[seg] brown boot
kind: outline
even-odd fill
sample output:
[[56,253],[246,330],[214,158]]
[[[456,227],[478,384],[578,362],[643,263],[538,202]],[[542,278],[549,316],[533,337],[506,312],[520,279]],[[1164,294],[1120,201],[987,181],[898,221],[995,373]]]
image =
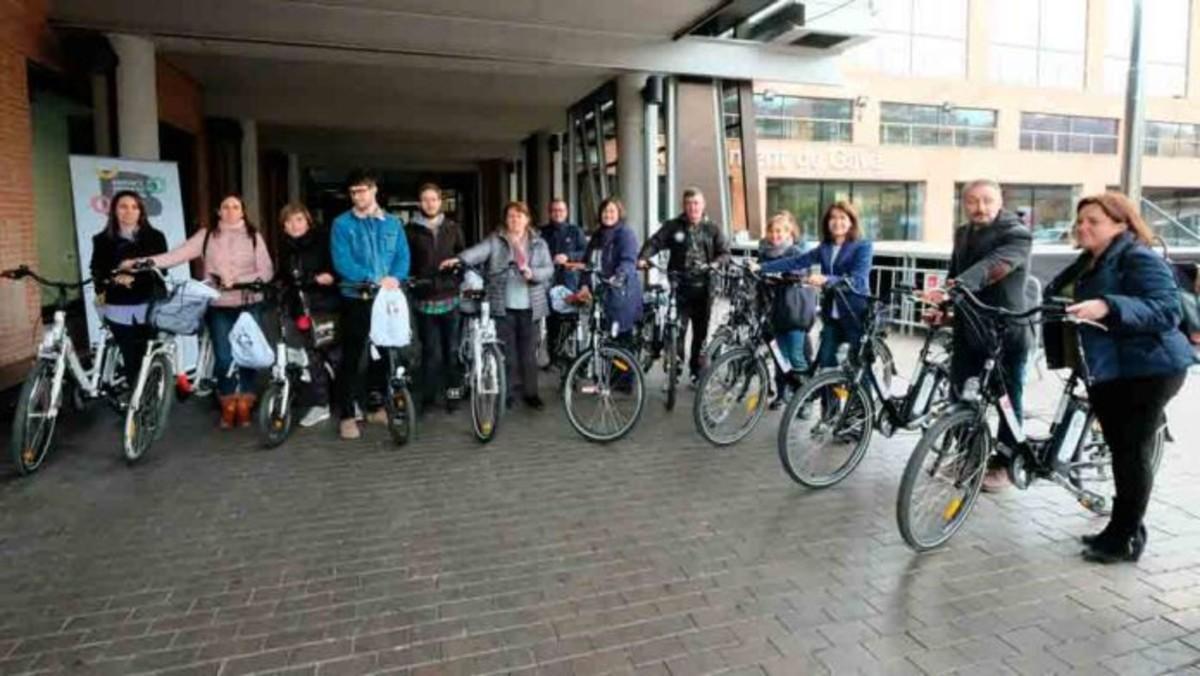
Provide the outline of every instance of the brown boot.
[[220,429],[229,429],[233,427],[236,422],[237,414],[238,399],[237,395],[226,395],[220,397],[220,406],[221,410]]
[[238,396],[237,401],[237,405],[236,422],[238,427],[248,427],[251,423],[251,413],[256,401],[255,395],[251,394],[243,394]]

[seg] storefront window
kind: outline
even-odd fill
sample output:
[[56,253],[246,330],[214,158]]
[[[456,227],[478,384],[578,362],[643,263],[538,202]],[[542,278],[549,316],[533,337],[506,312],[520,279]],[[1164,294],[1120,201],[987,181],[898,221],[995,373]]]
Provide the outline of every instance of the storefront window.
[[921,236],[924,185],[920,183],[813,181],[782,179],[769,179],[767,186],[768,211],[772,214],[785,209],[793,213],[801,227],[804,239],[811,243],[820,240],[820,218],[829,205],[840,200],[850,200],[859,212],[860,224],[866,237],[876,240],[919,240]]

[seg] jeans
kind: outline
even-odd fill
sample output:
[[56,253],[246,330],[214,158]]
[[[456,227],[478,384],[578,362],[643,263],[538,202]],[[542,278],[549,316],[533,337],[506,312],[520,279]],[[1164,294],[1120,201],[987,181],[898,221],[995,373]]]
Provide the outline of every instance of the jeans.
[[[1018,422],[1023,423],[1023,394],[1028,352],[1023,346],[1006,350],[999,365],[1003,370],[1004,384]],[[953,395],[956,399],[961,393],[964,384],[968,378],[981,375],[988,355],[966,348],[962,341],[956,341],[951,354],[950,375]],[[1002,417],[999,428],[998,440],[1011,449],[1016,445],[1014,434]],[[1001,453],[993,462],[992,466],[1007,466],[1011,458]]]
[[507,308],[503,317],[496,317],[498,335],[504,344],[510,397],[520,392],[526,398],[538,396],[538,370],[536,356],[536,343],[538,326],[532,319],[532,312],[528,309],[518,310]]
[[804,330],[793,330],[780,333],[776,337],[782,355],[788,362],[791,368],[790,373],[785,373],[777,367],[776,372],[776,381],[777,391],[782,393],[790,382],[797,382],[794,377],[806,371],[809,367],[807,353],[808,332]]
[[1186,374],[1122,379],[1098,383],[1089,387],[1089,400],[1098,419],[1111,454],[1113,476],[1116,494],[1109,523],[1104,530],[1104,537],[1115,543],[1125,543],[1136,534],[1145,515],[1154,479],[1151,457],[1155,433],[1162,420],[1165,407],[1183,385]]
[[420,388],[422,404],[433,404],[440,395],[444,395],[448,389],[460,387],[462,383],[462,369],[459,358],[461,327],[460,315],[457,310],[439,314],[416,313],[416,321],[422,352]]
[[853,355],[861,338],[861,331],[856,329],[846,330],[836,320],[823,319],[817,362],[819,367],[828,368],[838,366],[837,356],[840,345],[849,343]]
[[341,364],[335,385],[335,397],[340,418],[344,420],[355,418],[355,405],[357,402],[364,412],[368,409],[366,398],[367,364],[368,359],[367,348],[370,329],[373,300],[343,299],[341,325]]
[[253,394],[257,370],[235,367],[231,376],[230,369],[233,364],[232,352],[229,334],[240,315],[244,312],[248,312],[261,323],[261,307],[257,304],[238,307],[210,307],[207,313],[206,319],[213,347],[214,359],[214,375],[217,381],[217,391],[222,397],[236,393]]
[[148,342],[154,337],[155,329],[149,324],[134,324],[128,325],[111,322],[107,324],[122,358],[123,366],[122,374],[125,378],[127,385],[132,389],[138,377],[142,361],[146,353]]
[[683,361],[683,338],[687,333],[690,323],[692,331],[689,364],[689,371],[692,376],[698,376],[703,366],[701,362],[704,343],[707,338],[712,305],[712,299],[707,286],[692,288],[680,288],[677,293],[678,324],[679,328],[679,361]]

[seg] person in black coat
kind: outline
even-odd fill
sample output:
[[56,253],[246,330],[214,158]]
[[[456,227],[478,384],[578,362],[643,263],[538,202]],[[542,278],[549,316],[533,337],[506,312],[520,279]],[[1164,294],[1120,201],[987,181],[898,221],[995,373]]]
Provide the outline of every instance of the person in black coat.
[[[328,236],[314,229],[310,212],[302,204],[290,203],[281,208],[279,220],[286,236],[281,241],[275,278],[277,282],[294,291],[302,288],[313,316],[309,318],[310,324],[333,320],[338,314],[340,297],[333,268]],[[299,423],[302,427],[312,427],[328,419],[330,415],[331,380],[326,366],[327,354],[320,350],[312,350],[310,354],[310,381],[302,386],[298,394],[298,403],[308,408]],[[297,293],[287,293],[282,301],[288,303],[288,315],[294,319],[303,313]]]
[[148,305],[161,290],[161,283],[154,275],[119,272],[118,267],[123,261],[148,257],[167,252],[167,242],[164,234],[149,223],[144,202],[140,195],[132,191],[120,191],[111,198],[106,228],[93,237],[90,269],[101,316],[107,324],[121,353],[126,381],[131,384],[136,380],[148,342],[155,333],[147,321]]

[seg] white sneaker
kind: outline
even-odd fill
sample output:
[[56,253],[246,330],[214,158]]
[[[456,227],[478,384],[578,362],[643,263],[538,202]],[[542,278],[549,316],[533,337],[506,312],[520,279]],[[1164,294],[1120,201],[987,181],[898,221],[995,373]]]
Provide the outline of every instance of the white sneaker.
[[298,424],[304,428],[309,428],[317,425],[329,419],[330,417],[330,411],[328,406],[315,406],[308,409]]

